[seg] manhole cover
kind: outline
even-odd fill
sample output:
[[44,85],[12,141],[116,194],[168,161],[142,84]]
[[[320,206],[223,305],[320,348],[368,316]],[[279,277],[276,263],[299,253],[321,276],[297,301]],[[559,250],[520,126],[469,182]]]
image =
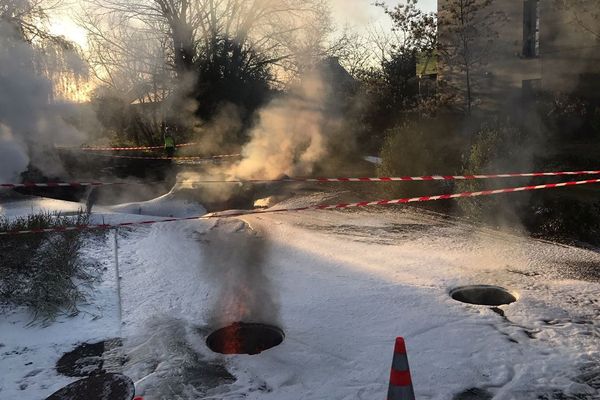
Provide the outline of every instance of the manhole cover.
[[464,391],[454,396],[452,400],[490,400],[494,397],[491,393],[484,389],[476,388],[472,388]]
[[93,343],[84,343],[78,346],[73,350],[63,355],[56,364],[57,372],[63,375],[73,377],[83,377],[88,376],[94,373],[104,372],[107,359],[107,353],[114,355],[114,350],[122,346],[122,341],[119,339],[109,339],[109,340]]
[[245,354],[254,355],[281,344],[285,336],[282,330],[274,326],[256,323],[251,323],[237,322],[215,331],[209,335],[206,341],[207,345],[212,351],[223,354]]
[[120,374],[97,374],[84,379],[79,380],[70,384],[51,395],[45,400],[131,400],[135,394],[134,384],[130,378]]
[[501,287],[485,285],[474,285],[472,286],[465,286],[456,288],[450,291],[450,296],[455,300],[465,303],[490,306],[496,306],[513,303],[518,299],[507,290]]

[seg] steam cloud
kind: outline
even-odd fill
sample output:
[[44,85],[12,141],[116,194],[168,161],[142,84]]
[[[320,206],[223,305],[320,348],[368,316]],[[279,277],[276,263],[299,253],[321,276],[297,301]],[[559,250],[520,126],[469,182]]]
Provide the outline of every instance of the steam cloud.
[[218,286],[218,294],[208,320],[212,326],[224,326],[234,322],[277,323],[279,319],[279,306],[275,292],[267,270],[267,261],[269,252],[267,240],[250,229],[246,223],[239,221],[220,221],[206,235],[203,240],[206,244],[204,248],[205,265],[211,277]]
[[35,65],[38,55],[32,46],[18,38],[13,27],[5,22],[0,21],[0,102],[0,178],[4,181],[14,181],[30,162],[38,168],[44,170],[46,175],[58,175],[63,172],[53,150],[48,152],[48,148],[59,142],[74,142],[82,139],[82,134],[61,119],[59,107],[51,102],[53,91],[51,82],[36,72]]
[[4,182],[11,182],[18,177],[19,173],[25,170],[25,169],[29,163],[29,158],[26,152],[26,146],[21,141],[14,137],[10,128],[0,123],[0,180]]
[[[198,185],[194,182],[207,180],[270,179],[277,179],[284,175],[293,176],[310,176],[317,165],[322,167],[328,163],[332,147],[340,142],[347,146],[354,139],[339,137],[351,135],[340,129],[344,122],[338,99],[332,98],[331,79],[326,79],[328,71],[317,67],[304,76],[285,94],[277,97],[256,113],[256,124],[248,132],[249,140],[241,150],[242,158],[238,163],[203,167],[203,171],[189,171],[178,174],[177,181],[181,183],[180,188],[201,188],[204,200],[223,202],[240,193],[238,187],[231,185]],[[226,146],[223,137],[230,137],[241,130],[241,124],[237,118],[238,114],[233,106],[227,105],[211,122],[206,132],[213,132],[212,136],[204,137],[212,144],[211,154],[222,154],[232,150]],[[203,149],[208,149],[208,144],[203,144]],[[214,141],[209,139],[213,136],[217,136]]]
[[243,160],[232,168],[229,172],[232,176],[248,179],[274,179],[282,175],[306,175],[311,173],[316,162],[320,160],[327,154],[328,148],[327,131],[336,124],[334,116],[326,111],[327,101],[330,90],[318,71],[314,71],[303,79],[300,84],[293,88],[289,95],[275,100],[258,114],[258,123],[250,133],[250,141],[242,151]]

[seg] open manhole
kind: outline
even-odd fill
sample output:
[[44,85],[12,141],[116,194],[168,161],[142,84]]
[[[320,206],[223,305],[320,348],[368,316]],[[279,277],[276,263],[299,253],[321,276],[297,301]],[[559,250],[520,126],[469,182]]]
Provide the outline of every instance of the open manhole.
[[515,296],[507,290],[501,287],[485,285],[473,285],[471,286],[465,286],[456,288],[450,291],[450,296],[455,300],[465,303],[489,306],[496,306],[513,303],[518,300]]
[[131,400],[135,394],[134,384],[130,378],[120,374],[98,374],[72,383],[49,396],[46,400]]
[[256,323],[237,322],[215,331],[209,335],[206,341],[207,345],[212,351],[223,354],[245,354],[254,355],[274,347],[282,343],[285,336],[283,331],[279,328],[271,325]]
[[494,397],[491,393],[484,389],[476,388],[472,388],[464,391],[454,396],[452,400],[490,400]]
[[[125,361],[124,357],[120,355],[118,350],[122,345],[121,339],[109,339],[95,343],[85,343],[81,344],[71,351],[66,353],[57,361],[56,366],[57,372],[63,375],[71,377],[85,377],[97,373],[106,372],[109,364],[123,364]],[[116,358],[123,358],[117,360]]]

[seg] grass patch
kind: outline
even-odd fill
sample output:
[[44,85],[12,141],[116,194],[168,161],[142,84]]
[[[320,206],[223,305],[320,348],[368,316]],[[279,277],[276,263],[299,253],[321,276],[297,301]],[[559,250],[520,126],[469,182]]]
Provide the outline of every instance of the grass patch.
[[[99,277],[97,264],[84,258],[82,252],[85,238],[91,235],[104,235],[104,232],[78,231],[34,234],[0,237],[0,304],[5,311],[25,306],[32,314],[34,321],[50,322],[60,315],[78,313],[77,305],[86,300],[85,289]],[[10,220],[0,216],[0,231],[12,231],[64,227],[89,224],[89,216],[81,212],[73,216],[67,217],[53,213],[39,213]]]

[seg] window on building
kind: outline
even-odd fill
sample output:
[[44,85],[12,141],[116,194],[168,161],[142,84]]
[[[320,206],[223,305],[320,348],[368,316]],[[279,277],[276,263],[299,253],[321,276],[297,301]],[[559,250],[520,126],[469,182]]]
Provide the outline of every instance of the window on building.
[[527,58],[539,57],[540,33],[540,25],[539,0],[524,0],[523,27],[523,56]]

